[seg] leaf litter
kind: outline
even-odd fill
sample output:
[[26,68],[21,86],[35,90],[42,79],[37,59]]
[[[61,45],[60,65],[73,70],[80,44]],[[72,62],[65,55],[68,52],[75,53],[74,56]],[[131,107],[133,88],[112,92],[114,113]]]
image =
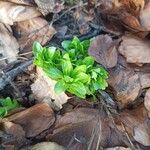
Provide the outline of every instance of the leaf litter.
[[[2,29],[2,33],[7,30],[5,36],[1,33],[1,40],[6,46],[6,50],[2,49],[1,64],[1,69],[7,73],[6,66],[12,65],[13,70],[17,66],[26,62],[25,60],[31,58],[31,47],[34,40],[38,41],[43,45],[47,44],[60,46],[60,42],[66,39],[72,39],[74,34],[82,38],[80,39],[88,39],[94,37],[88,53],[92,55],[99,64],[107,68],[109,75],[108,81],[109,85],[106,91],[107,94],[100,97],[98,102],[86,102],[89,104],[84,104],[74,97],[69,100],[67,96],[57,97],[49,85],[54,86],[52,83],[48,83],[42,73],[36,69],[32,68],[32,71],[26,70],[27,66],[20,71],[9,75],[9,81],[2,77],[1,80],[7,83],[1,88],[0,95],[2,97],[11,96],[20,101],[26,108],[14,111],[0,121],[0,134],[1,148],[6,149],[39,149],[45,149],[46,145],[52,145],[61,148],[88,150],[97,149],[149,149],[150,144],[149,121],[149,90],[150,86],[149,81],[150,66],[149,59],[149,14],[149,1],[145,0],[120,0],[122,1],[112,0],[106,1],[102,0],[89,3],[72,6],[67,5],[71,3],[60,3],[56,4],[54,0],[52,0],[52,5],[45,6],[39,0],[35,1],[38,5],[31,1],[28,4],[27,1],[9,0],[7,2],[1,1],[0,11],[4,11],[5,15],[1,19]],[[102,99],[107,99],[111,98],[116,106],[113,112],[112,107]],[[8,41],[7,37],[8,35],[15,46],[7,45]],[[94,12],[90,18],[85,15]],[[47,103],[44,99],[48,99],[49,106]],[[95,8],[96,12],[89,10]],[[58,27],[60,32],[56,33]],[[24,72],[21,76],[19,72]],[[13,62],[19,60],[19,63]],[[57,103],[57,109],[54,107]],[[65,28],[65,32],[61,29]],[[22,51],[23,55],[19,55]],[[109,98],[105,95],[109,94]],[[51,95],[55,95],[54,99]],[[18,15],[17,9],[20,13]],[[14,9],[14,12],[10,12]],[[57,36],[53,35],[57,33]]]

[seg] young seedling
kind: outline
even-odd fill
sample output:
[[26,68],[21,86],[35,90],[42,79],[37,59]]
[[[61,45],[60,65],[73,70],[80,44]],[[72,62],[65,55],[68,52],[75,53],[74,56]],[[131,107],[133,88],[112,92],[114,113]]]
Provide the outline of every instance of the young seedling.
[[42,68],[46,75],[52,79],[57,81],[57,82],[54,89],[57,95],[58,94],[67,91],[79,97],[84,99],[87,95],[95,95],[97,90],[104,90],[108,86],[107,82],[108,74],[106,70],[102,67],[95,63],[95,62],[94,58],[88,55],[88,49],[90,45],[90,40],[86,40],[82,42],[76,37],[74,37],[72,41],[64,41],[62,42],[62,46],[63,50],[58,49],[55,47],[42,47],[39,42],[34,42],[33,47],[33,53],[35,58],[34,60],[34,64]]
[[4,99],[0,99],[0,118],[2,118],[6,116],[10,111],[16,108],[19,108],[20,106],[20,105],[16,100],[12,100],[10,99],[12,98],[8,97]]

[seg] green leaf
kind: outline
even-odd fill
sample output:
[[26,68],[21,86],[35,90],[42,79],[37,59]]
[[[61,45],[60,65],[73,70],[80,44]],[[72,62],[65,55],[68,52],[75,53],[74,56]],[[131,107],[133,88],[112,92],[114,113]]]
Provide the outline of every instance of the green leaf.
[[100,83],[97,81],[93,81],[92,83],[95,91],[101,88]]
[[58,81],[55,85],[54,89],[55,93],[59,95],[60,94],[66,90],[67,88],[67,87],[64,81]]
[[64,75],[64,78],[65,82],[69,83],[67,82],[73,82],[73,78],[69,77],[71,76]]
[[70,46],[71,42],[72,41],[66,40],[61,43],[61,44],[64,49],[67,50],[69,49],[69,44]]
[[75,76],[75,78],[74,82],[79,81],[83,83],[90,83],[91,78],[90,77],[90,76],[85,73],[82,72],[78,74]]
[[91,79],[92,77],[95,81],[97,78],[98,74],[94,71],[92,71]]
[[90,45],[90,40],[85,40],[82,42],[80,43],[84,46],[82,47],[87,51]]
[[83,59],[83,64],[84,64],[88,67],[89,66],[93,66],[94,64],[94,58],[90,56],[86,57]]
[[46,55],[47,54],[48,55],[48,59],[52,59],[55,53],[56,49],[56,47],[50,47],[46,49],[47,51]]
[[76,56],[76,50],[74,49],[72,49],[68,51],[70,58],[74,59]]
[[77,66],[72,72],[71,75],[74,76],[82,72],[85,73],[87,69],[86,65],[79,65],[81,66]]
[[103,67],[100,67],[93,69],[94,71],[101,75],[101,77],[102,77],[106,79],[108,78],[108,73]]
[[42,52],[43,48],[39,42],[34,42],[32,48],[33,53],[36,57],[38,53]]
[[7,113],[16,108],[20,107],[20,105],[16,100],[12,100],[8,97],[5,99],[0,99],[0,117],[3,117],[7,115]]
[[68,53],[67,53],[63,56],[62,65],[62,69],[64,74],[66,75],[70,75],[70,74],[73,69],[72,62],[71,64],[70,58]]
[[72,83],[67,90],[71,93],[76,95],[77,96],[81,98],[85,98],[86,93],[86,89],[84,85],[80,82],[75,82],[77,83]]
[[98,82],[101,90],[105,90],[106,88],[107,86],[108,88],[108,84],[106,80],[101,77],[99,77],[97,82]]
[[57,80],[62,78],[63,76],[62,72],[58,69],[55,67],[51,67],[47,68],[46,70],[44,70],[47,75],[48,76],[52,79]]

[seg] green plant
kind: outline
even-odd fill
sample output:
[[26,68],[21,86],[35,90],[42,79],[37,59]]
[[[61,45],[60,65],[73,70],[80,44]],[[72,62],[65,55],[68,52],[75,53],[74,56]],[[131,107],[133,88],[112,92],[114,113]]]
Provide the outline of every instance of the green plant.
[[8,97],[4,99],[0,99],[0,116],[1,118],[5,117],[8,113],[9,112],[14,109],[20,107],[20,105],[16,100],[12,100],[10,99],[12,98]]
[[54,89],[57,94],[67,91],[81,98],[85,98],[87,94],[88,95],[92,95],[94,96],[97,90],[105,90],[105,89],[108,85],[106,79],[108,78],[108,74],[106,70],[104,68],[100,66],[95,63],[94,58],[88,55],[88,49],[90,45],[90,40],[86,40],[82,42],[76,37],[71,41],[64,41],[62,42],[62,46],[63,50],[58,49],[55,47],[42,47],[38,42],[34,42],[33,47],[33,53],[35,57],[34,62],[34,64],[42,68],[46,75],[52,79],[57,81],[57,82]]

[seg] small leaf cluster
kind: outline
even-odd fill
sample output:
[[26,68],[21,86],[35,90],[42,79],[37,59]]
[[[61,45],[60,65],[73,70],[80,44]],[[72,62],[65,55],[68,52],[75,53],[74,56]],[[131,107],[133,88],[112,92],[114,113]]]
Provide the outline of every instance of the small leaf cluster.
[[35,57],[34,62],[34,64],[42,68],[46,75],[52,79],[57,81],[57,82],[54,88],[56,94],[59,94],[66,91],[71,93],[81,98],[85,98],[87,94],[88,95],[95,95],[96,91],[100,89],[103,90],[108,86],[106,79],[108,78],[108,74],[106,70],[102,67],[96,64],[93,57],[89,56],[88,53],[88,49],[90,45],[90,40],[86,40],[81,42],[77,37],[74,37],[72,41],[64,41],[62,42],[62,46],[63,50],[60,49],[55,47],[42,47],[39,42],[34,42],[33,47],[33,53]]
[[12,98],[8,97],[4,99],[0,99],[0,118],[2,118],[6,116],[10,111],[16,108],[19,108],[20,106],[20,105],[17,100],[12,100],[10,99]]

